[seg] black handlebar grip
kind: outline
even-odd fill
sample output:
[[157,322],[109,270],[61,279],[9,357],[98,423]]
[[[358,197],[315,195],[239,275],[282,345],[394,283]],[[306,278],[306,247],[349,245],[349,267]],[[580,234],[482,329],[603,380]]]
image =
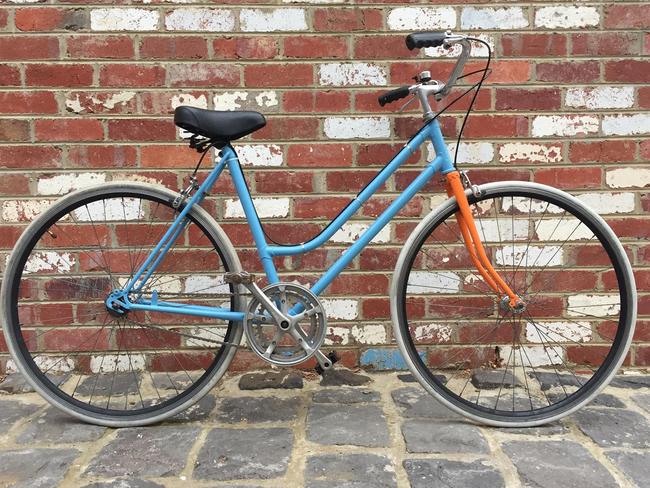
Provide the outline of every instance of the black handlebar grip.
[[416,48],[431,47],[437,47],[443,45],[447,34],[442,31],[426,31],[424,32],[418,32],[410,34],[406,37],[406,45],[410,51]]
[[409,86],[402,86],[398,88],[390,91],[389,91],[378,97],[378,101],[381,107],[387,104],[399,99],[403,98],[409,95]]

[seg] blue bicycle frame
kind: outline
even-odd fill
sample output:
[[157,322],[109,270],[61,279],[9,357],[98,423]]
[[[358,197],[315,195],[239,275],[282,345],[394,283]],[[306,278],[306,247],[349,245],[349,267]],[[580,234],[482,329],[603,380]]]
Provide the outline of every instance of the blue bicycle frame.
[[350,218],[407,160],[427,139],[432,142],[436,156],[392,203],[310,289],[314,294],[319,295],[436,173],[446,174],[455,170],[438,122],[434,119],[425,125],[327,227],[311,240],[302,244],[289,246],[272,246],[267,243],[235,150],[229,144],[221,150],[221,158],[208,176],[184,207],[168,230],[124,289],[119,292],[124,307],[128,309],[200,316],[241,322],[244,318],[244,313],[223,308],[159,301],[155,290],[150,299],[142,297],[133,302],[128,299],[130,294],[137,294],[142,289],[170,248],[183,231],[188,222],[185,217],[194,205],[199,204],[210,190],[226,166],[229,170],[254,239],[255,244],[269,284],[278,283],[279,279],[272,257],[296,255],[314,250],[330,239]]

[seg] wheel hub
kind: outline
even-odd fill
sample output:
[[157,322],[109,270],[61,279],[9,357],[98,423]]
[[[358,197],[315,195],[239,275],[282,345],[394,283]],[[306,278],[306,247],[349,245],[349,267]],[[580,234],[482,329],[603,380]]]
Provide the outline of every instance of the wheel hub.
[[116,289],[111,292],[105,301],[105,306],[109,314],[114,317],[124,317],[128,314],[129,310],[124,307],[123,302],[124,295],[122,291]]
[[500,308],[507,312],[511,312],[514,314],[519,314],[523,313],[526,309],[527,305],[525,301],[519,297],[514,306],[511,304],[511,300],[509,296],[504,296],[499,302]]
[[312,357],[318,350],[325,339],[327,328],[324,310],[318,298],[305,287],[291,283],[279,283],[265,287],[262,291],[289,320],[284,320],[278,323],[259,300],[252,298],[248,305],[244,327],[248,343],[252,350],[263,359],[278,366],[288,366],[298,364]]

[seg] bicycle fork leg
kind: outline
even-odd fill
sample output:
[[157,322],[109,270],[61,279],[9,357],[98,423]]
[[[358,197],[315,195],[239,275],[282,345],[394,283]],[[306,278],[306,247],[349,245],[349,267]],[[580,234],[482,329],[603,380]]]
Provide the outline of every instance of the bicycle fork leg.
[[504,280],[500,276],[493,267],[488,258],[481,241],[473,218],[461,179],[460,173],[457,170],[446,174],[447,181],[446,188],[448,196],[455,196],[460,210],[456,214],[456,218],[466,247],[469,253],[471,259],[477,270],[489,286],[501,297],[507,296],[509,299],[509,306],[515,309],[523,306],[523,301],[515,294]]

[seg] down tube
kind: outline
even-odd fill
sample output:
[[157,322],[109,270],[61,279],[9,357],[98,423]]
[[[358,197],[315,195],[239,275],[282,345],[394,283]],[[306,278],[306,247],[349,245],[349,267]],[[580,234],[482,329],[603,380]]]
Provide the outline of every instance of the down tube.
[[433,176],[440,171],[446,161],[444,156],[438,156],[432,161],[404,191],[378,218],[359,238],[351,247],[344,252],[341,256],[319,280],[314,285],[311,289],[316,295],[320,294],[338,275],[390,221]]

